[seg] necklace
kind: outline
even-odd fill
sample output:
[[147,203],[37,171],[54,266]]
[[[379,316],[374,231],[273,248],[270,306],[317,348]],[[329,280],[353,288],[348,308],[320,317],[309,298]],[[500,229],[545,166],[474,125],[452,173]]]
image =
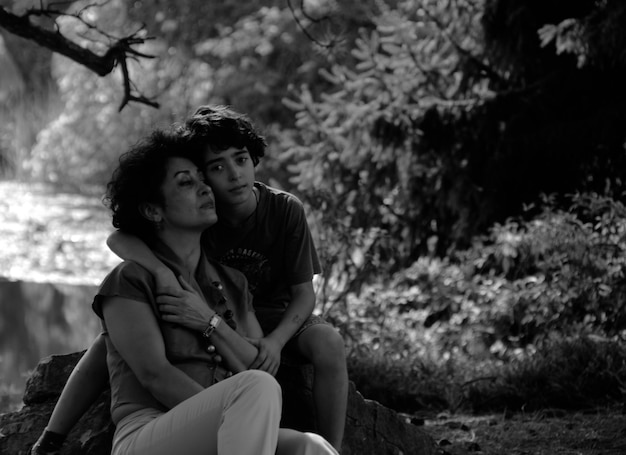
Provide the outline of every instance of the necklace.
[[214,309],[230,327],[235,331],[237,327],[237,323],[234,319],[234,313],[228,306],[228,300],[224,294],[223,289],[223,284],[219,281],[212,281],[209,289],[211,294],[211,301],[215,303]]

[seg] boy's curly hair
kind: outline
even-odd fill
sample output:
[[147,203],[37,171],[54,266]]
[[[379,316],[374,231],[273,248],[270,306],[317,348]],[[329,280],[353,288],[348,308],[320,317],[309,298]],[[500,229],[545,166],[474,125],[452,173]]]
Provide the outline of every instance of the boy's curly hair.
[[120,156],[119,163],[107,185],[107,190],[102,202],[112,211],[112,223],[114,227],[137,236],[145,241],[153,241],[155,230],[154,223],[143,216],[140,209],[144,203],[164,203],[160,187],[166,175],[168,160],[174,157],[181,157],[193,160],[195,154],[191,153],[186,139],[171,131],[155,130],[152,134],[140,141],[128,151]]
[[189,139],[196,151],[200,151],[207,147],[215,151],[222,151],[232,147],[247,149],[255,166],[259,163],[260,158],[264,156],[267,143],[264,137],[259,133],[246,115],[237,112],[227,106],[219,105],[205,105],[198,108],[183,124],[178,126],[178,133]]

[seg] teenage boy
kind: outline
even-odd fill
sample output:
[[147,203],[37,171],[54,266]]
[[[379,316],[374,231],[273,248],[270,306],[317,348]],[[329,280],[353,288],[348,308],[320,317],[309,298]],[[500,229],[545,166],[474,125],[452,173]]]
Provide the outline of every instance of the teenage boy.
[[[312,315],[315,304],[315,295],[311,280],[321,270],[302,204],[295,196],[255,181],[255,168],[265,151],[266,143],[246,116],[224,106],[201,106],[178,130],[203,157],[205,181],[212,187],[217,203],[218,223],[204,233],[203,245],[219,262],[238,269],[246,275],[254,300],[254,307],[265,337],[254,341],[259,349],[259,355],[251,366],[275,375],[281,363],[281,353],[301,356],[312,364],[314,370],[313,399],[315,404],[318,430],[337,450],[341,449],[347,405],[348,379],[343,339],[335,329],[318,316]],[[118,256],[138,262],[153,272],[165,294],[177,295],[179,285],[171,271],[157,260],[148,248],[137,239],[122,232],[116,232],[109,237],[108,245]],[[167,301],[167,295],[163,295],[160,300]]]

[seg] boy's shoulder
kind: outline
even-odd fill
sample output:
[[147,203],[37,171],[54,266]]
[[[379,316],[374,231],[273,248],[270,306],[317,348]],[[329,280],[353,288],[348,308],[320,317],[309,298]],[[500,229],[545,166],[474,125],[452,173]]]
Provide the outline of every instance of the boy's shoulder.
[[260,201],[264,201],[271,205],[285,206],[294,205],[301,207],[303,207],[301,200],[293,194],[288,192],[257,181],[254,184],[255,188],[259,191]]

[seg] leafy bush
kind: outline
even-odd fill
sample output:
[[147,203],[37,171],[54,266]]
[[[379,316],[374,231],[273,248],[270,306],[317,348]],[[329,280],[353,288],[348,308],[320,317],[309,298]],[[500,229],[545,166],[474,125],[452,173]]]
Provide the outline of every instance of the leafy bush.
[[555,209],[553,199],[547,198],[536,216],[529,221],[511,220],[494,227],[489,235],[476,240],[473,247],[447,258],[425,257],[390,278],[362,283],[359,294],[349,293],[342,302],[327,309],[327,315],[345,334],[349,351],[351,374],[364,390],[396,406],[447,408],[493,406],[562,406],[573,398],[580,404],[589,403],[579,397],[587,393],[590,400],[619,395],[626,373],[623,342],[626,335],[625,296],[626,209],[621,203],[593,194],[571,196],[568,210]]

